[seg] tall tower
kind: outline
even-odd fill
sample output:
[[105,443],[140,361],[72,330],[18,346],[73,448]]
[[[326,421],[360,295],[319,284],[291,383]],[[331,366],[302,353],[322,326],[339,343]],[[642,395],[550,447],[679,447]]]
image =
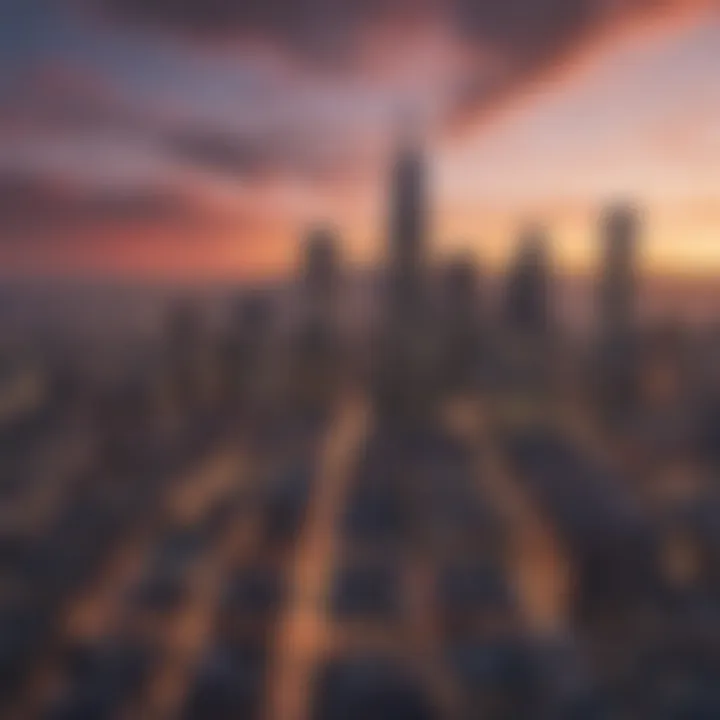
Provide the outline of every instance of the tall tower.
[[223,394],[230,407],[237,409],[247,409],[265,398],[258,398],[257,389],[262,387],[265,382],[264,377],[271,360],[272,310],[268,297],[256,290],[236,299],[231,309],[229,326],[224,338],[222,350],[223,375],[225,384]]
[[516,406],[522,409],[521,415],[522,419],[542,417],[546,414],[548,406],[556,396],[556,370],[552,307],[552,277],[548,241],[545,231],[541,227],[532,225],[524,230],[519,239],[517,252],[512,262],[507,275],[503,308],[503,328],[501,348],[501,365],[494,370],[498,373],[497,384],[507,392],[506,398],[513,413],[517,412]]
[[412,144],[405,143],[399,153],[395,163],[392,178],[389,237],[389,260],[393,299],[395,303],[407,309],[420,301],[426,238],[425,171],[423,159],[418,148]]
[[393,168],[389,196],[389,233],[387,254],[386,301],[384,317],[377,344],[376,391],[380,415],[402,422],[427,417],[431,403],[436,347],[427,310],[425,279],[426,225],[425,169],[422,156],[416,144],[407,142],[402,144]]
[[336,238],[334,233],[327,227],[318,227],[308,233],[303,249],[302,268],[305,297],[305,301],[309,316],[316,318],[324,317],[331,313],[334,306],[335,292],[337,288],[339,264]]
[[475,260],[468,254],[463,254],[455,257],[448,263],[444,270],[442,291],[444,304],[448,314],[448,320],[455,318],[464,322],[474,323],[477,315],[478,289],[478,270]]
[[441,302],[438,325],[436,331],[440,340],[440,382],[444,391],[459,392],[471,390],[480,376],[480,317],[478,298],[478,270],[474,259],[467,254],[453,258],[444,269],[441,290]]
[[598,294],[599,331],[604,338],[608,339],[631,333],[635,322],[636,279],[636,251],[638,228],[638,216],[634,208],[628,205],[615,205],[606,210],[601,221],[602,229],[603,256]]
[[300,269],[303,294],[299,304],[302,310],[300,321],[292,340],[291,363],[292,397],[299,407],[309,411],[322,411],[332,399],[338,378],[338,369],[340,365],[340,348],[337,309],[337,290],[339,271],[338,249],[334,232],[325,226],[309,231],[303,246]]
[[636,321],[636,251],[638,228],[637,212],[628,205],[618,205],[607,208],[601,219],[601,240],[603,244],[597,300],[598,345],[596,361],[598,365],[598,408],[604,421],[609,428],[616,428],[627,419],[629,412],[635,407],[638,394],[638,363],[635,327]]
[[514,262],[509,271],[506,284],[504,310],[507,329],[524,335],[541,335],[548,329],[550,321],[550,272],[545,233],[540,228],[530,227],[524,231],[520,238],[518,251]]

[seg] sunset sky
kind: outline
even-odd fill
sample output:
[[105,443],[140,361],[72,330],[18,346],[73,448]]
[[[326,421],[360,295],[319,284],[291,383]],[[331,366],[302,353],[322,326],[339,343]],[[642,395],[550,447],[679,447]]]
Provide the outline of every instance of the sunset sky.
[[597,248],[595,219],[604,202],[628,198],[644,208],[644,259],[651,270],[686,274],[720,272],[720,3],[710,0],[115,0],[0,0],[0,274],[7,276],[63,276],[224,279],[279,275],[295,260],[298,239],[309,224],[324,220],[338,227],[348,258],[361,263],[376,258],[384,240],[388,169],[396,140],[408,127],[427,144],[434,247],[439,254],[469,246],[487,265],[501,264],[525,221],[545,222],[559,263],[572,271],[590,268]]

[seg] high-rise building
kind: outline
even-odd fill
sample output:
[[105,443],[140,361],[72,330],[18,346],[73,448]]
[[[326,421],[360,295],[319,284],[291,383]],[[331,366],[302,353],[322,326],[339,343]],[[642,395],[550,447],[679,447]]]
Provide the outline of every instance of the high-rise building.
[[628,205],[614,205],[605,210],[601,219],[601,239],[603,246],[597,300],[598,344],[597,348],[598,380],[598,401],[601,414],[608,427],[617,428],[619,423],[626,421],[638,395],[637,378],[638,373],[637,340],[635,332],[636,318],[636,252],[638,228],[638,218],[636,210]]
[[636,286],[636,257],[638,226],[638,216],[635,209],[628,205],[616,205],[610,207],[605,211],[601,220],[602,246],[602,256],[598,294],[598,308],[600,331],[603,336],[617,336],[631,332],[635,322]]
[[436,362],[436,345],[427,305],[425,269],[426,242],[425,169],[421,153],[415,145],[406,142],[401,148],[394,165],[390,193],[390,220],[388,244],[387,291],[384,321],[378,342],[377,393],[381,414],[407,418],[416,418],[428,409]]
[[166,337],[168,360],[168,376],[171,394],[174,405],[178,412],[187,414],[196,411],[202,395],[202,365],[203,325],[197,307],[188,303],[181,303],[174,308],[167,319]]
[[410,310],[417,307],[421,300],[423,267],[426,241],[425,172],[422,155],[416,146],[405,144],[401,149],[395,162],[392,178],[389,237],[389,266],[392,298],[397,309]]
[[334,295],[338,282],[339,267],[337,241],[334,232],[326,227],[318,227],[308,233],[303,250],[302,264],[304,299],[307,310],[310,315],[314,316],[327,314],[334,305]]
[[553,342],[553,320],[551,310],[551,284],[552,280],[547,239],[544,230],[536,226],[528,226],[520,235],[517,252],[507,274],[501,309],[502,314],[501,339],[493,359],[493,387],[502,394],[502,413],[506,412],[509,422],[535,422],[538,416],[545,417],[555,396],[555,354],[557,349]]
[[447,264],[443,277],[443,303],[449,312],[457,317],[466,318],[471,321],[477,315],[478,291],[478,270],[473,258],[467,253],[454,258]]
[[441,378],[442,386],[449,390],[458,391],[471,389],[478,377],[480,357],[480,322],[477,267],[472,257],[463,255],[455,258],[449,262],[444,271],[442,279],[441,298],[438,333],[442,341],[441,352],[442,357]]
[[695,400],[695,408],[697,428],[697,446],[700,457],[712,467],[720,469],[720,325],[713,323],[701,333],[696,344],[692,368],[692,381],[694,385],[692,396]]
[[309,410],[320,410],[331,401],[339,380],[340,348],[339,329],[336,314],[339,265],[336,236],[328,227],[318,227],[308,233],[303,246],[300,269],[302,294],[299,299],[300,321],[292,337],[291,360],[292,396],[298,405]]
[[543,334],[548,328],[550,321],[550,272],[546,238],[544,233],[539,227],[528,227],[521,236],[517,255],[509,271],[505,288],[504,309],[505,328],[511,332],[526,335],[534,335]]
[[247,399],[250,388],[259,384],[259,377],[268,364],[269,342],[272,331],[271,325],[272,315],[268,299],[258,292],[245,295],[237,299],[232,307],[229,326],[222,349],[222,360],[226,399],[234,406],[243,404]]

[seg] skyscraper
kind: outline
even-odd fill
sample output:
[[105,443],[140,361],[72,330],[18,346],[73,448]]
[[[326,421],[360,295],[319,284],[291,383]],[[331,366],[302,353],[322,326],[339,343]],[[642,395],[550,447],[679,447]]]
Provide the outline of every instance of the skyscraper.
[[518,252],[508,274],[505,290],[504,318],[506,327],[511,332],[526,335],[543,334],[550,322],[550,273],[546,238],[542,229],[533,226],[524,230],[520,238]]
[[337,306],[336,298],[339,270],[337,245],[334,233],[326,227],[318,227],[309,232],[304,242],[300,264],[302,295],[299,299],[301,320],[292,338],[291,359],[292,397],[299,406],[308,410],[322,410],[331,401],[339,379],[340,355],[339,331],[336,314]]
[[442,298],[439,319],[438,335],[441,340],[441,384],[444,389],[455,391],[471,390],[479,376],[480,350],[480,321],[478,287],[478,271],[473,259],[469,254],[453,258],[444,269],[441,288]]
[[202,352],[204,340],[202,319],[196,306],[189,303],[179,303],[172,311],[167,320],[166,336],[168,363],[168,378],[173,404],[179,414],[191,414],[197,410],[202,394]]
[[598,377],[598,402],[603,420],[610,428],[617,428],[619,422],[625,421],[637,398],[638,391],[637,382],[637,340],[635,336],[636,312],[636,251],[638,227],[637,211],[629,205],[614,205],[605,210],[601,219],[601,241],[603,246],[597,299],[598,345],[597,349]]
[[389,266],[392,298],[396,311],[407,312],[417,307],[422,295],[422,272],[425,253],[426,235],[425,180],[424,164],[420,151],[412,144],[404,143],[396,159],[392,177],[389,238]]
[[258,292],[252,292],[236,300],[232,309],[229,326],[222,349],[222,359],[225,388],[224,393],[231,406],[242,405],[247,402],[251,388],[258,386],[263,369],[267,367],[268,361],[272,316],[268,298]]
[[326,227],[317,227],[308,233],[303,249],[304,255],[302,259],[303,267],[304,301],[309,315],[314,317],[326,315],[334,305],[333,300],[334,292],[337,286],[339,266],[336,237],[332,230]]
[[552,280],[546,233],[542,228],[533,225],[524,229],[519,238],[517,252],[508,271],[502,301],[502,333],[497,355],[494,359],[495,387],[502,390],[510,418],[515,422],[518,418],[524,422],[546,414],[548,404],[555,396],[555,350],[551,301]]
[[598,304],[600,331],[604,337],[616,337],[631,332],[635,321],[636,282],[636,252],[638,228],[638,216],[635,209],[628,205],[615,205],[606,209],[601,220],[602,247],[602,261],[598,294]]
[[393,168],[390,193],[386,307],[378,345],[376,388],[381,414],[407,419],[416,418],[426,413],[431,393],[436,352],[427,305],[425,281],[426,225],[425,172],[421,153],[414,144],[406,142],[401,146]]
[[463,254],[455,257],[448,263],[444,270],[443,281],[443,300],[449,312],[462,318],[474,318],[477,311],[478,293],[478,269],[471,254]]

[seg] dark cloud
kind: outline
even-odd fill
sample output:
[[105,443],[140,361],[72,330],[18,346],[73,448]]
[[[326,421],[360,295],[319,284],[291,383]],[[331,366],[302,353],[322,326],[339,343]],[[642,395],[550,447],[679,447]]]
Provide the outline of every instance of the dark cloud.
[[95,0],[111,17],[168,31],[177,32],[212,43],[226,39],[243,40],[260,38],[297,57],[325,61],[324,69],[334,70],[336,58],[350,56],[369,45],[357,43],[369,31],[388,28],[397,35],[396,56],[400,59],[405,51],[404,38],[407,27],[415,21],[450,28],[460,45],[499,54],[504,70],[501,78],[489,84],[484,72],[466,82],[459,96],[458,104],[492,102],[521,85],[528,75],[534,76],[548,66],[569,56],[595,34],[630,16],[645,13],[661,13],[693,4],[692,0],[109,0]]
[[195,128],[170,133],[163,143],[168,152],[181,160],[208,170],[235,176],[257,175],[266,173],[273,169],[277,162],[276,154],[262,141],[255,138],[242,138],[217,131]]
[[358,31],[382,12],[384,3],[377,0],[348,0],[341,2],[329,0],[97,0],[103,9],[118,19],[146,24],[157,28],[184,33],[191,36],[216,42],[225,39],[267,39],[310,57],[321,59],[349,54],[358,36]]
[[13,144],[8,138],[31,140],[52,138],[71,139],[85,139],[89,137],[120,138],[149,138],[160,126],[160,122],[149,109],[133,103],[119,91],[110,80],[99,71],[65,60],[43,59],[36,62],[17,78],[11,92],[4,97],[5,103],[4,111],[0,116],[0,147]]
[[53,179],[29,173],[8,171],[0,173],[0,236],[11,241],[61,236],[110,225],[129,228],[148,224],[188,222],[201,214],[201,210],[187,198],[178,193],[157,188],[133,188],[91,189],[68,186]]
[[578,56],[602,39],[610,40],[631,22],[641,23],[701,7],[703,0],[500,0],[455,0],[455,25],[459,33],[472,47],[487,48],[500,60],[501,72],[489,80],[482,76],[472,77],[461,87],[450,115],[450,123],[462,125],[477,118],[477,113],[495,109],[520,93],[531,83],[557,70],[572,67]]
[[127,130],[142,127],[142,119],[114,89],[103,76],[89,68],[82,68],[75,64],[52,60],[37,64],[23,81],[23,90],[17,93],[8,115],[28,124],[59,131],[70,130],[74,132]]
[[462,0],[457,3],[456,20],[458,29],[469,38],[501,46],[516,56],[536,56],[545,52],[551,52],[561,45],[571,40],[605,15],[610,4],[602,0],[503,0],[499,2],[491,0]]
[[307,137],[300,133],[264,134],[245,136],[202,127],[176,129],[161,140],[166,151],[183,163],[188,163],[200,169],[239,178],[266,178],[296,176],[308,181],[338,181],[343,179],[352,167],[361,172],[362,166],[358,157],[350,157],[352,149],[347,147],[340,148],[313,134]]
[[327,47],[354,48],[354,40],[371,28],[391,24],[399,30],[398,53],[403,49],[401,34],[405,23],[420,21],[452,24],[460,37],[501,46],[514,56],[540,58],[545,53],[552,53],[611,16],[619,16],[639,10],[658,11],[683,4],[682,0],[493,0],[94,0],[113,17],[214,41],[224,38],[264,38],[286,48],[320,56]]
[[[245,108],[229,109],[225,130],[174,116],[168,106],[135,103],[117,89],[103,72],[51,57],[35,64],[1,122],[19,135],[31,129],[43,137],[68,135],[84,138],[94,133],[140,139],[152,151],[201,170],[235,178],[261,178],[294,175],[310,181],[333,182],[357,175],[374,159],[359,135],[369,129],[351,117],[364,103],[392,103],[392,93],[382,92],[382,78],[372,78],[378,93],[354,98],[341,83],[323,83],[317,67],[334,69],[336,58],[352,57],[360,51],[382,53],[382,66],[404,58],[407,29],[414,22],[448,30],[458,48],[476,50],[460,82],[449,79],[452,89],[440,121],[471,122],[479,112],[496,107],[531,79],[570,57],[587,44],[589,38],[634,14],[667,12],[687,2],[683,0],[344,0],[64,0],[74,7],[94,7],[115,23],[183,35],[209,45],[225,38],[239,43],[261,39],[276,46],[289,57],[317,61],[284,71],[283,84],[268,89],[269,101],[249,112],[254,130],[245,134],[228,130]],[[119,224],[186,219],[199,212],[188,199],[158,188],[79,190],[35,177],[0,177],[0,230],[28,233],[36,227],[68,229],[105,221]],[[372,30],[386,30],[385,41],[376,45],[357,42]],[[495,60],[501,71],[488,74],[482,57]],[[427,87],[431,102],[443,88]],[[187,83],[188,105],[193,103],[193,83]],[[348,105],[339,110],[339,94]],[[267,129],[259,121],[266,115]]]
[[[367,162],[360,152],[351,153],[359,130],[351,115],[364,109],[358,103],[325,118],[329,96],[338,91],[338,84],[323,85],[323,71],[345,66],[337,58],[355,58],[359,52],[382,54],[381,72],[392,73],[391,64],[404,60],[409,26],[414,22],[448,30],[458,48],[469,49],[471,57],[442,88],[431,82],[410,93],[415,102],[418,92],[427,92],[427,102],[419,97],[419,105],[440,107],[436,117],[448,125],[472,122],[479,112],[494,108],[538,75],[569,59],[595,34],[635,12],[660,12],[684,4],[683,0],[67,0],[74,7],[93,7],[115,23],[183,35],[209,46],[224,39],[239,43],[260,39],[273,44],[288,57],[316,61],[293,68],[278,87],[268,88],[266,103],[258,103],[249,116],[265,114],[273,132],[261,130],[243,135],[198,124],[187,128],[182,118],[171,117],[171,110],[148,103],[141,106],[117,90],[102,72],[51,58],[35,67],[32,74],[23,80],[23,91],[6,111],[1,124],[20,136],[34,128],[47,135],[89,136],[94,133],[148,140],[162,153],[210,172],[242,178],[290,173],[312,180],[335,179],[354,164]],[[404,103],[402,84],[418,84],[418,77],[403,77],[396,92],[389,93],[379,77],[373,79],[376,95],[368,94],[368,104]],[[313,121],[299,128],[293,105],[313,109]],[[383,43],[358,43],[370,30],[385,30]],[[186,100],[191,104],[194,85],[188,83]],[[488,73],[487,57],[497,66]],[[242,116],[245,111],[240,104],[236,112]],[[228,128],[233,119],[228,109]]]

